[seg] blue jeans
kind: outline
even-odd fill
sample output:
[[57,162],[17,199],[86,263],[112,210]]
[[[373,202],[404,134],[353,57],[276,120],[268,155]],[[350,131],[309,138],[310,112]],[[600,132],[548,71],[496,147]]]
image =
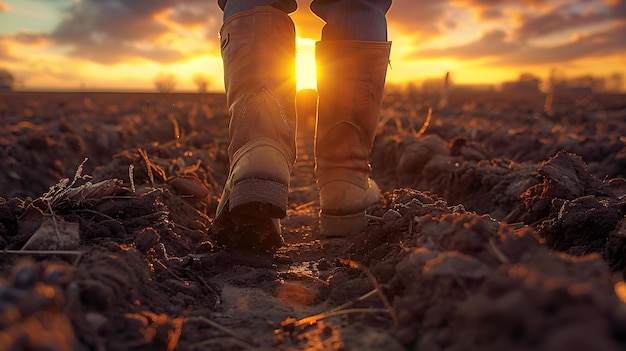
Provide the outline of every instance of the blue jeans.
[[[387,25],[385,16],[391,5],[392,0],[312,0],[310,7],[312,11],[326,23],[322,30],[322,40],[352,40],[375,41],[387,41]],[[297,8],[296,0],[218,0],[218,4],[224,12],[224,20],[236,13],[252,9],[257,6],[271,6],[281,10],[288,14],[294,12]]]

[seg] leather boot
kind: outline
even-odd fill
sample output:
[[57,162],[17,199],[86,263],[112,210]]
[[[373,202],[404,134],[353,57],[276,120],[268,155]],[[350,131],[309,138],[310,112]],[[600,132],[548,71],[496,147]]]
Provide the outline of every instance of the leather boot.
[[316,53],[318,76],[318,92],[319,96],[315,146],[316,175],[320,199],[320,231],[322,236],[345,236],[358,233],[368,225],[365,209],[380,200],[380,189],[369,177],[370,171],[369,156],[372,149],[380,112],[387,67],[389,62],[391,42],[351,41],[319,41],[316,47]]
[[285,216],[287,207],[289,178],[296,157],[295,136],[296,121],[295,110],[295,29],[291,18],[283,12],[272,7],[256,7],[251,10],[238,13],[226,19],[220,32],[225,84],[230,117],[229,133],[230,141],[228,152],[230,164],[229,175],[210,231],[220,245],[261,250],[282,246],[279,219]]

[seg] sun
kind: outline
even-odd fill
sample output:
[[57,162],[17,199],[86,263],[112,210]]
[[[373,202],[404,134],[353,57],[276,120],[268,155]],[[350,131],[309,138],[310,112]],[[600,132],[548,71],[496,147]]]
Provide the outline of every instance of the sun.
[[296,37],[296,90],[311,89],[316,89],[317,86],[315,55],[315,40],[307,38]]

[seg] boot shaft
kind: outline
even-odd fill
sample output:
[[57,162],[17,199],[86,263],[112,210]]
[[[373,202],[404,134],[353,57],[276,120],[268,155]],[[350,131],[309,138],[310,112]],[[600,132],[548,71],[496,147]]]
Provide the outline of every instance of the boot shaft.
[[318,77],[318,90],[319,98],[315,142],[316,172],[319,187],[330,181],[340,180],[349,182],[362,187],[366,187],[370,170],[369,159],[379,119],[387,67],[389,62],[390,42],[344,41],[323,41],[317,43],[316,49]]
[[224,81],[231,120],[229,130],[230,138],[229,155],[232,159],[233,155],[247,143],[258,138],[269,138],[278,142],[289,159],[295,159],[295,130],[296,126],[295,105],[295,27],[290,17],[283,12],[271,7],[258,7],[252,10],[239,13],[228,18],[220,32],[222,56],[224,65]]

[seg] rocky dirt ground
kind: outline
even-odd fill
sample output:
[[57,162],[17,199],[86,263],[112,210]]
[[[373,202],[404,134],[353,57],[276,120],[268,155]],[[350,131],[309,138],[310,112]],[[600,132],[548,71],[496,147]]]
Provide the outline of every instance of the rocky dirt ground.
[[370,228],[348,239],[322,239],[317,234],[317,205],[312,147],[313,106],[310,94],[300,94],[299,154],[293,176],[288,215],[282,222],[286,245],[274,254],[252,254],[216,247],[206,235],[227,175],[227,114],[223,95],[197,94],[17,93],[0,94],[0,296],[0,350],[581,350],[626,350],[626,251],[626,96],[615,95],[558,97],[548,113],[544,112],[545,95],[451,94],[447,107],[437,107],[438,98],[389,90],[372,156],[373,176],[385,192],[380,204],[370,209]]

